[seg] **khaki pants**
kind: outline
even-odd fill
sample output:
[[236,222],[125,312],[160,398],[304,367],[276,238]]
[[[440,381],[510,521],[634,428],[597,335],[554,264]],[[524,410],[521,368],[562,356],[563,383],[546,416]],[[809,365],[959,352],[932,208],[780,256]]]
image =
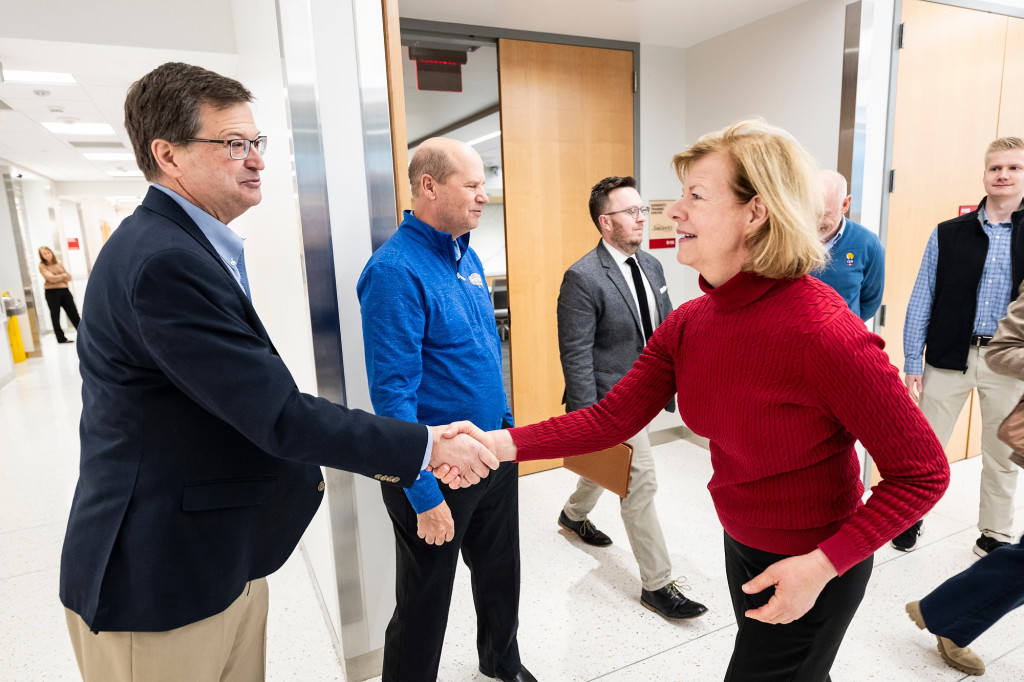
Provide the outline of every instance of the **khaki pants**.
[[[639,566],[643,589],[651,591],[662,588],[671,581],[671,563],[654,504],[654,499],[657,488],[653,455],[647,430],[645,429],[628,441],[633,447],[633,452],[627,498],[620,499],[620,512],[633,553]],[[591,481],[580,477],[577,487],[564,507],[565,514],[573,521],[583,521],[594,508],[604,489]]]
[[947,443],[964,404],[973,388],[978,388],[982,419],[982,469],[980,487],[979,529],[982,534],[1004,542],[1013,541],[1013,513],[1018,467],[1009,460],[1011,449],[999,440],[996,434],[1000,423],[1019,402],[1024,385],[1021,381],[992,372],[984,361],[988,348],[972,347],[969,352],[967,372],[939,369],[926,364],[924,369],[922,393],[919,406],[941,443]]
[[66,618],[79,669],[85,682],[249,682],[265,680],[265,642],[269,600],[266,578],[261,578],[247,583],[245,590],[225,611],[197,622],[164,632],[131,632],[105,631],[94,635],[78,614],[65,608]]

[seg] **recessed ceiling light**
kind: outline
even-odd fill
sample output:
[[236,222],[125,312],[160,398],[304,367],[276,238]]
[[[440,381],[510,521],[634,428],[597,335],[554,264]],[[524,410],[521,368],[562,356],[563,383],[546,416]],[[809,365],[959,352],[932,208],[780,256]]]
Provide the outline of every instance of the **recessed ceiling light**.
[[65,135],[104,136],[115,136],[115,131],[109,124],[103,123],[85,123],[77,122],[73,123],[53,122],[43,122],[42,125],[54,134]]
[[143,173],[139,170],[114,170],[112,171],[107,171],[107,174],[113,177],[142,177]]
[[130,161],[135,160],[134,154],[126,152],[86,152],[82,155],[87,159],[95,161]]
[[9,83],[52,84],[73,84],[78,83],[70,73],[49,72],[19,71],[15,71],[4,69],[3,74],[5,81]]

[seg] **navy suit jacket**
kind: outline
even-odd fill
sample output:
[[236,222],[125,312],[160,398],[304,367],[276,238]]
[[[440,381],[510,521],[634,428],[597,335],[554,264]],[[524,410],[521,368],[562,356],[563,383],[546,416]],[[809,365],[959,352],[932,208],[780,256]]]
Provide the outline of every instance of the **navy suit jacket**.
[[418,475],[426,443],[424,426],[353,411],[299,391],[250,302],[196,224],[170,197],[152,187],[140,207],[115,231],[99,255],[89,280],[77,342],[83,385],[80,476],[74,496],[61,561],[60,594],[63,604],[80,615],[93,631],[165,631],[223,612],[241,593],[247,581],[268,575],[280,567],[292,552],[323,497],[322,464],[408,487]]

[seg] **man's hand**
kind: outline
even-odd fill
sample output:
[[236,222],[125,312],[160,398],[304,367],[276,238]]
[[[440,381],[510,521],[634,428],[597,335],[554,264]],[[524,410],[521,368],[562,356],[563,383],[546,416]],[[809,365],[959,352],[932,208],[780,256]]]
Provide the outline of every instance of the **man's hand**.
[[912,375],[908,373],[905,377],[905,382],[911,397],[915,402],[919,402],[920,397],[923,389],[923,376],[919,374]]
[[824,587],[838,573],[820,548],[808,554],[786,558],[769,566],[760,574],[741,587],[746,594],[756,594],[774,585],[775,593],[765,605],[755,610],[746,610],[745,617],[771,624],[787,624],[805,615],[813,606]]
[[417,535],[428,544],[439,546],[453,539],[454,535],[454,523],[449,506],[443,500],[438,506],[417,515]]
[[[468,422],[458,422],[448,427],[431,427],[433,442],[429,467],[440,480],[454,488],[475,484],[499,466],[499,461],[484,443],[490,443],[483,431]],[[454,437],[445,437],[446,431],[455,428]],[[442,469],[445,464],[447,468]]]
[[444,438],[452,438],[461,433],[469,435],[483,444],[494,454],[500,462],[515,461],[517,448],[508,431],[504,429],[484,432],[468,421],[451,423],[443,433]]

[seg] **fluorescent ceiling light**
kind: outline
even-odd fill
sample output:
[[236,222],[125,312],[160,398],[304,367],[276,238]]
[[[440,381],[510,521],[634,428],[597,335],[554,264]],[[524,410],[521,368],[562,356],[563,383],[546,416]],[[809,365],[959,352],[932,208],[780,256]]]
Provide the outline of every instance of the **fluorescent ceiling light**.
[[84,152],[83,156],[87,159],[95,161],[131,161],[135,160],[134,154],[126,152]]
[[48,72],[18,71],[4,69],[3,74],[4,80],[9,83],[50,84],[76,84],[77,82],[71,73]]
[[476,144],[481,143],[499,136],[501,135],[501,131],[499,130],[492,133],[488,134],[467,142],[467,144],[471,146],[475,146]]
[[107,171],[107,174],[114,177],[142,177],[143,173],[139,170],[115,170],[113,171]]
[[43,122],[42,125],[51,132],[55,134],[64,135],[103,136],[113,136],[116,134],[113,128],[109,124],[103,123],[85,123],[77,122],[73,123],[53,122]]

